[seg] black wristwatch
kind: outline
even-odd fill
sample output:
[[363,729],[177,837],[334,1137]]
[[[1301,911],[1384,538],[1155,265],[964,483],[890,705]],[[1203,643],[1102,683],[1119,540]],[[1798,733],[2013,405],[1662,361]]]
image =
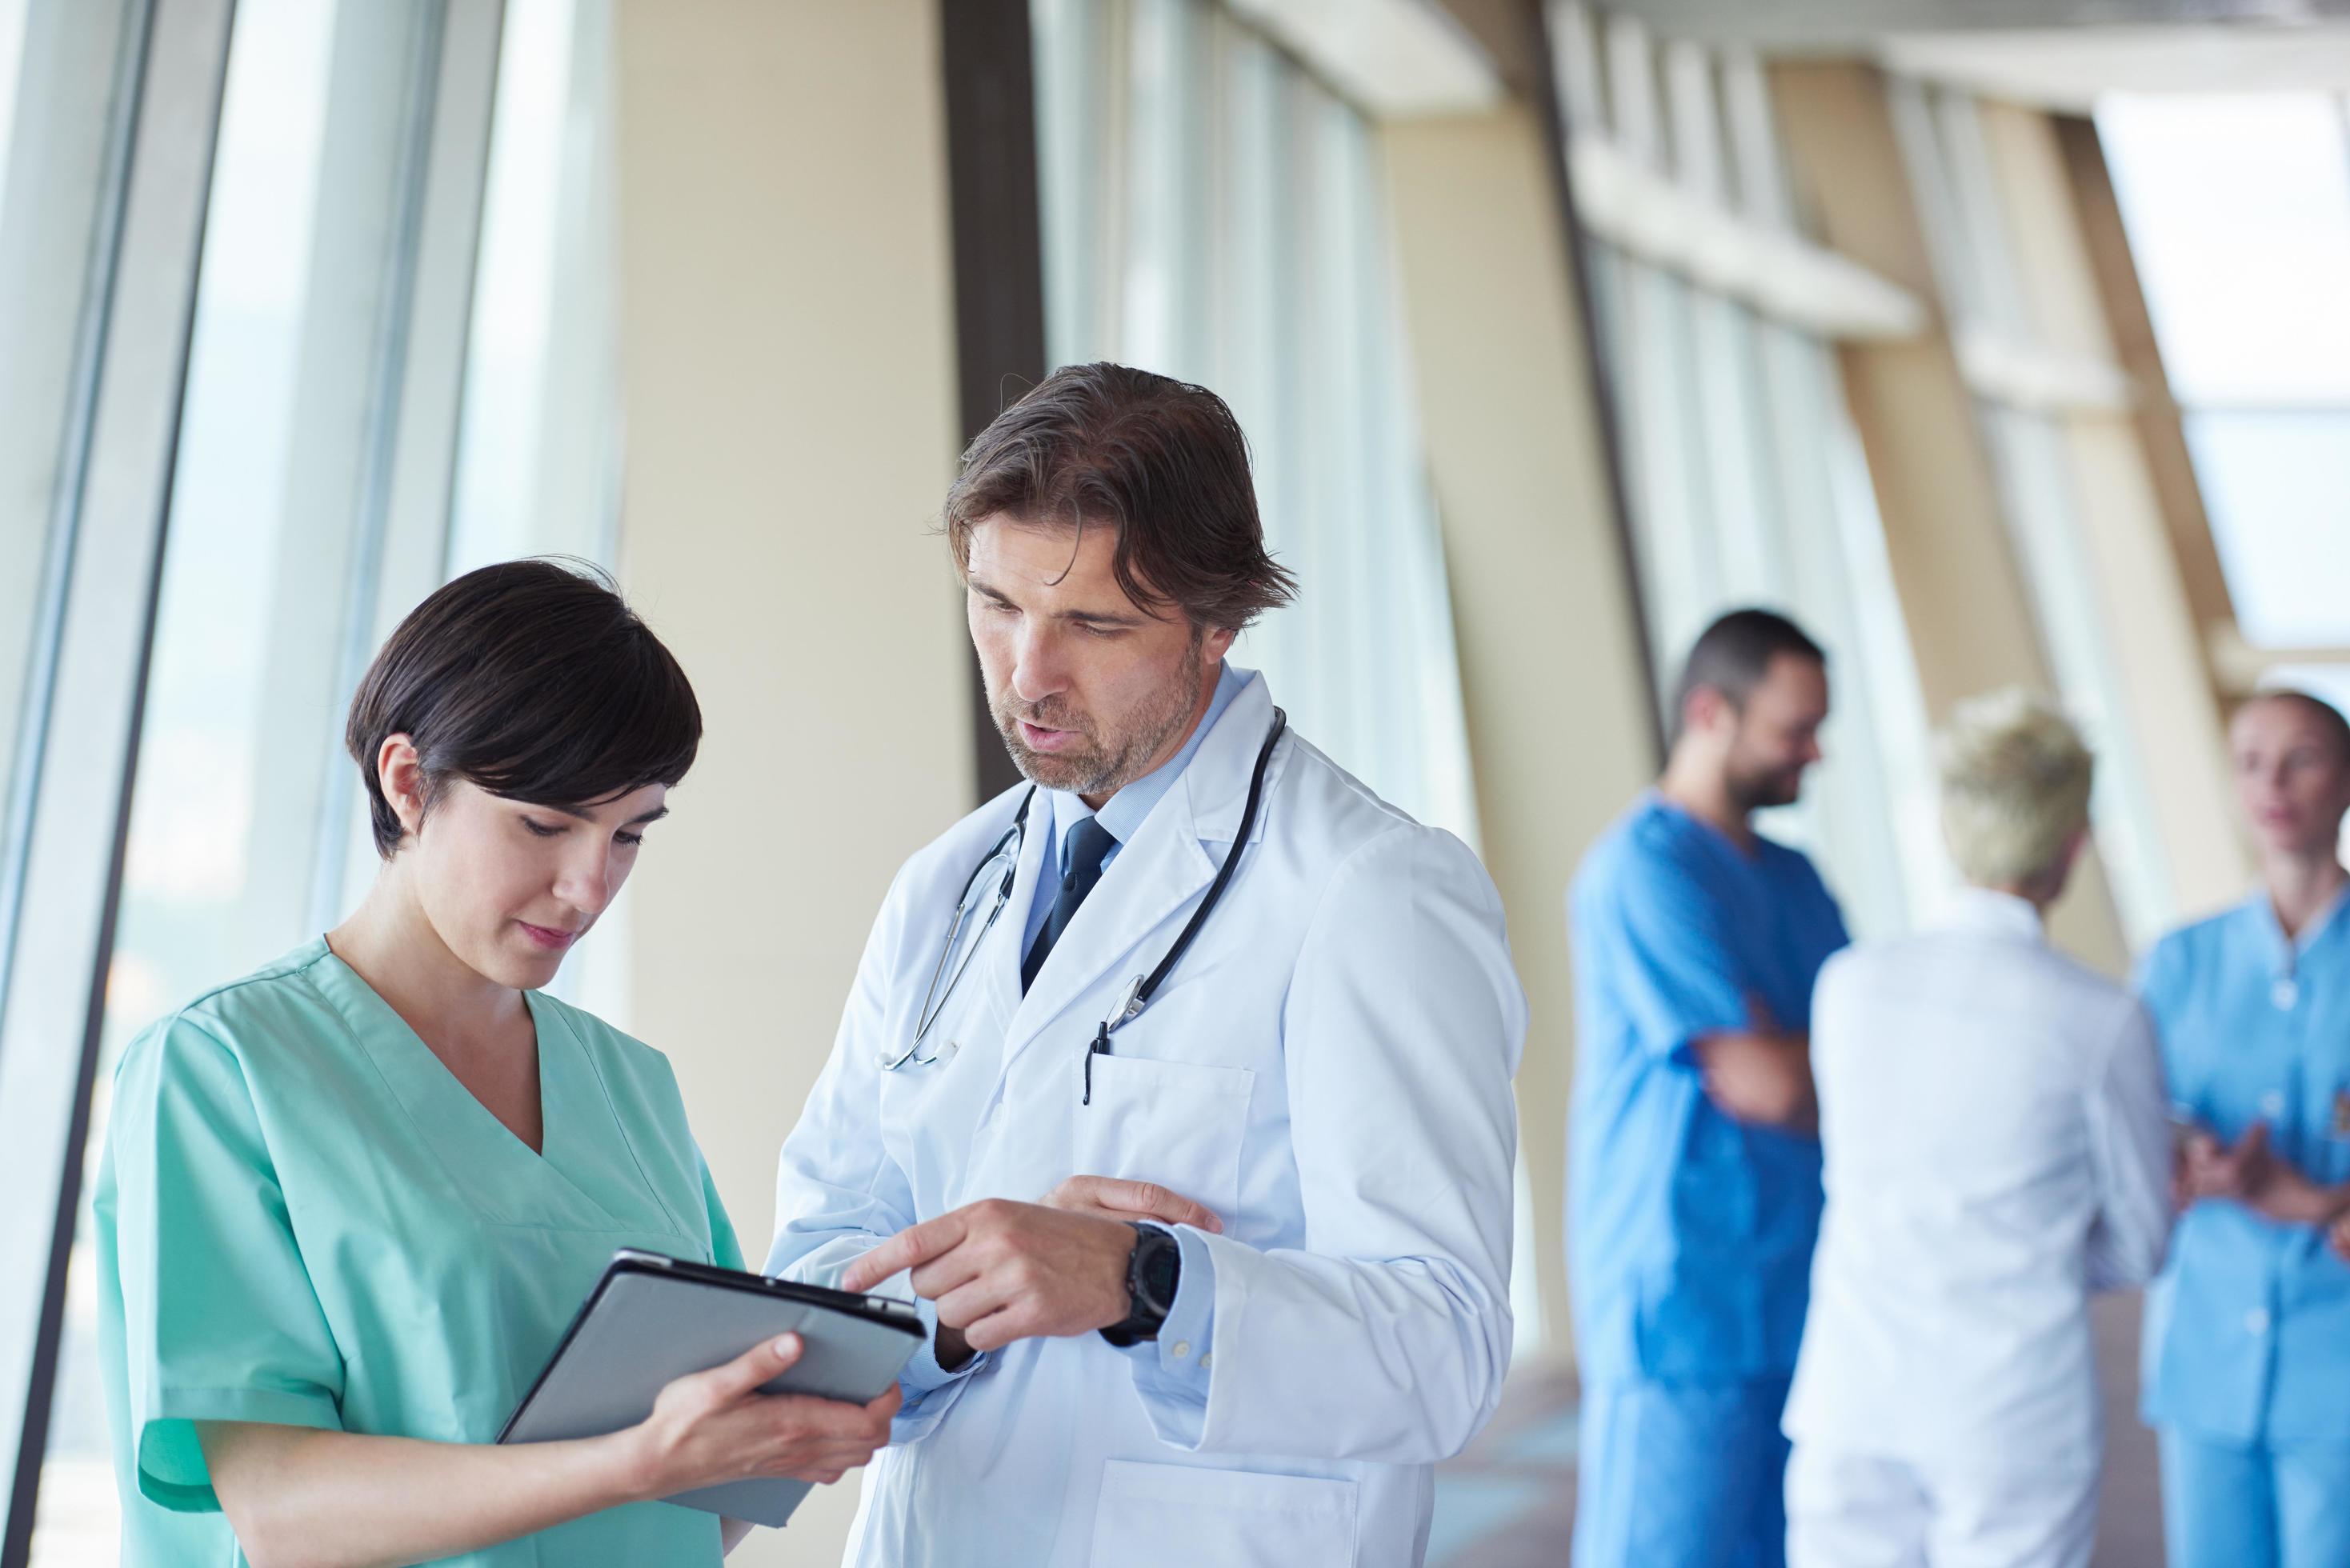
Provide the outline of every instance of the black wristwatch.
[[1156,1225],[1128,1221],[1138,1236],[1128,1263],[1128,1317],[1098,1332],[1110,1345],[1123,1348],[1155,1339],[1172,1308],[1180,1281],[1181,1249],[1173,1232]]

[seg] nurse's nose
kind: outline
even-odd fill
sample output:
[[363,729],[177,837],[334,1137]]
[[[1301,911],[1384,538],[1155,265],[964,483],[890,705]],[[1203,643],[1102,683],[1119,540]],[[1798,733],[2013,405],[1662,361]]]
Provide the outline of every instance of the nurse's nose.
[[585,853],[566,859],[552,892],[564,903],[591,917],[599,915],[609,902],[616,879],[613,875],[613,852],[608,845],[595,844]]

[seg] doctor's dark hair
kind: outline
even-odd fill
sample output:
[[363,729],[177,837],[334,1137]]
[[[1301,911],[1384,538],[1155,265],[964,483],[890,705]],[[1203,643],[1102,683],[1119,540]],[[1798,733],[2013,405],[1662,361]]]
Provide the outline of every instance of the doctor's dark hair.
[[380,857],[390,859],[403,837],[400,820],[381,791],[376,760],[387,737],[405,732],[420,753],[428,814],[452,779],[463,778],[494,795],[559,808],[595,805],[649,784],[676,785],[694,762],[702,726],[697,701],[681,667],[598,570],[585,563],[536,559],[494,564],[460,576],[431,595],[406,618],[380,650],[352,701],[344,738],[367,788],[373,840]]
[[1669,717],[1672,741],[1678,742],[1685,726],[1689,699],[1699,689],[1717,690],[1738,712],[1766,675],[1773,659],[1784,655],[1806,659],[1825,667],[1828,659],[1823,649],[1790,618],[1766,609],[1749,607],[1725,613],[1711,623],[1692,644],[1675,688]]
[[958,571],[968,574],[971,534],[983,520],[1002,514],[1033,524],[1104,525],[1116,531],[1113,573],[1128,599],[1154,615],[1173,608],[1196,627],[1240,629],[1295,597],[1295,579],[1266,550],[1245,438],[1226,402],[1202,387],[1107,362],[1062,367],[1006,410],[970,443],[946,500],[943,523]]

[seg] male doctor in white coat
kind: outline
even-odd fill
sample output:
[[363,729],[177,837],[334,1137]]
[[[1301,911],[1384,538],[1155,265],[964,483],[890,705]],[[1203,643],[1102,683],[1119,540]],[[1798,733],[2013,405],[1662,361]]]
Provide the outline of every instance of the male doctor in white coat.
[[1237,631],[1293,590],[1264,548],[1243,435],[1224,403],[1205,389],[1109,364],[1063,369],[1001,416],[967,451],[944,513],[993,717],[1027,781],[957,825],[903,866],[874,925],[832,1056],[782,1154],[772,1272],[865,1291],[908,1269],[935,1333],[907,1370],[893,1444],[869,1468],[847,1561],[878,1568],[1419,1564],[1427,1546],[1434,1462],[1461,1450],[1493,1410],[1509,1356],[1514,1073],[1526,1022],[1494,886],[1462,843],[1392,808],[1280,722],[1263,679],[1222,662]]

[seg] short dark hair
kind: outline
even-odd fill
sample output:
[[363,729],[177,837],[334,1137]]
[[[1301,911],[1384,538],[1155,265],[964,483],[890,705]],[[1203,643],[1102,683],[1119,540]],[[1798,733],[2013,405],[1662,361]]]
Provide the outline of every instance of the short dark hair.
[[1825,665],[1828,659],[1823,649],[1789,618],[1760,607],[1745,607],[1725,613],[1713,621],[1692,644],[1676,684],[1669,721],[1670,736],[1678,742],[1683,729],[1689,699],[1699,688],[1720,691],[1735,710],[1742,711],[1746,701],[1766,675],[1772,660],[1783,655],[1798,656]]
[[405,732],[419,753],[428,812],[450,780],[460,777],[495,795],[559,807],[595,805],[654,783],[674,786],[696,758],[702,714],[682,668],[598,569],[584,562],[531,559],[489,566],[459,576],[430,596],[405,618],[380,650],[352,699],[345,741],[363,776],[376,850],[388,860],[400,846],[402,826],[381,789],[376,761],[385,738]]
[[945,504],[944,527],[959,571],[968,572],[971,534],[979,522],[1002,513],[1027,523],[1102,524],[1118,531],[1113,573],[1132,602],[1154,612],[1171,606],[1196,625],[1238,630],[1295,597],[1295,579],[1266,550],[1243,433],[1226,402],[1205,388],[1107,362],[1062,367],[997,417],[968,446]]
[[2296,707],[2315,722],[2339,763],[2350,767],[2350,719],[2331,701],[2303,689],[2279,687],[2256,691],[2238,706],[2238,713],[2263,703],[2281,702]]

